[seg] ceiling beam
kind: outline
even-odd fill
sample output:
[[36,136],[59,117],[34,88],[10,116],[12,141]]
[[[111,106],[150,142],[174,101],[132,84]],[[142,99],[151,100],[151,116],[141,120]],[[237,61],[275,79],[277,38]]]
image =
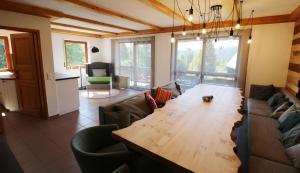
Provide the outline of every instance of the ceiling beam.
[[[168,16],[173,17],[173,13],[174,11],[162,3],[158,1],[160,0],[138,0],[157,10],[167,15]],[[193,23],[189,21],[184,17],[178,13],[175,12],[174,15],[174,17],[180,20],[182,20],[191,25],[193,24]]]
[[118,33],[107,31],[96,29],[90,28],[79,26],[67,24],[54,22],[51,22],[51,25],[53,25],[67,27],[79,29],[90,31],[96,32],[100,32],[108,34],[116,34]]
[[300,19],[300,4],[290,15],[291,19],[296,21],[296,20]]
[[5,0],[1,0],[0,7],[1,10],[3,10],[17,12],[32,15],[33,15],[50,18],[55,17],[63,17],[64,13],[58,11],[42,8],[37,7],[30,5],[21,4],[21,3],[12,2]]
[[90,19],[79,17],[71,15],[66,14],[65,13],[64,18],[66,18],[79,21],[93,24],[98,25],[114,28],[124,30],[135,32],[137,32],[137,30],[132,29],[125,27],[123,27],[115,25],[102,22]]
[[[276,15],[278,16],[273,16],[259,17],[253,18],[253,25],[269,24],[276,23],[282,23],[291,22],[295,21],[291,19],[289,15]],[[139,31],[136,33],[131,33],[127,32],[119,33],[115,35],[108,34],[102,35],[102,38],[111,38],[115,37],[132,36],[139,35],[152,34],[165,33],[172,32],[172,27],[165,27],[158,31],[152,29],[148,30],[143,30]],[[199,24],[195,24],[191,26],[183,26],[184,25],[174,27],[174,32],[178,32],[182,31],[184,27],[185,27],[186,31],[197,30],[199,30],[203,28],[203,24],[201,23]],[[222,28],[226,28],[236,24],[236,21],[233,22],[230,20],[226,21],[223,21],[221,24]],[[241,19],[241,26],[247,26],[251,24],[251,18]],[[213,27],[212,23],[205,24],[208,29]]]
[[160,29],[160,27],[156,25],[146,22],[142,20],[138,19],[118,13],[119,12],[112,11],[99,6],[94,5],[90,3],[82,1],[83,0],[64,0],[66,1],[77,5],[82,7],[90,9],[98,13],[103,14],[120,18],[130,21],[148,26],[155,29]]
[[90,19],[84,18],[66,14],[62,12],[34,6],[20,3],[12,2],[5,0],[1,0],[0,7],[1,10],[3,10],[21,13],[38,16],[52,18],[66,18],[80,21],[93,24],[109,27],[124,30],[129,31],[136,32],[136,30],[111,24],[106,23],[97,21]]
[[74,35],[87,37],[98,38],[102,38],[102,35],[89,33],[83,32],[73,31],[69,30],[59,29],[51,28],[51,32],[65,34]]

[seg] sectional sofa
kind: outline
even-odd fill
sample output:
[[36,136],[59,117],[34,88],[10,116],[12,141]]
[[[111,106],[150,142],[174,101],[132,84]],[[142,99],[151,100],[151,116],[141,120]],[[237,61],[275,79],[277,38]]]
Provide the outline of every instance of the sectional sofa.
[[[248,126],[248,163],[249,173],[298,173],[299,171],[293,165],[293,164],[286,153],[286,150],[282,144],[280,139],[283,134],[278,130],[279,124],[278,120],[271,117],[272,115],[272,108],[268,105],[266,100],[255,99],[258,93],[257,91],[261,87],[257,86],[251,86],[250,96],[247,100]],[[277,89],[281,92],[292,102],[296,105],[300,105],[300,101],[286,90],[284,89]]]

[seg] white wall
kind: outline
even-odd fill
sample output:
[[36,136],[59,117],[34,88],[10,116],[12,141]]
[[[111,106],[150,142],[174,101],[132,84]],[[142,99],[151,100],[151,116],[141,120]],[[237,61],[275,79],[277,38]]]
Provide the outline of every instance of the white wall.
[[250,93],[249,92],[250,84],[260,84],[264,85],[269,84],[274,84],[275,86],[284,87],[286,83],[289,62],[293,36],[294,27],[294,23],[279,23],[281,24],[276,24],[258,25],[253,27],[252,43],[250,46],[248,61],[247,77],[246,86],[246,94]]
[[57,114],[57,106],[55,82],[53,78],[54,71],[52,51],[51,38],[50,22],[48,18],[40,17],[12,12],[0,10],[0,25],[5,26],[17,27],[22,28],[35,29],[40,31],[41,46],[43,65],[45,81],[47,101],[48,107],[48,112],[49,116]]
[[[105,55],[105,51],[109,51],[106,45],[108,45],[109,44],[105,42],[105,39],[101,39],[88,37],[77,36],[65,34],[56,33],[52,33],[52,42],[53,54],[54,66],[55,72],[66,74],[80,76],[79,69],[67,69],[64,67],[65,57],[65,49],[64,40],[81,41],[87,42],[88,50],[88,63],[95,62],[110,62],[111,58],[109,53]],[[83,76],[83,85],[87,84],[84,77],[86,73],[84,67],[81,72]],[[100,49],[98,53],[92,53],[91,50],[94,46]],[[78,81],[78,85],[80,86],[80,78]]]

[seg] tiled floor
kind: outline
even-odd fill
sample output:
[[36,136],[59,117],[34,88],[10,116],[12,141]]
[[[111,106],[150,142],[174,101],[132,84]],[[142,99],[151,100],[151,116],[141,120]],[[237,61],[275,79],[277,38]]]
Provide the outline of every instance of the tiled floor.
[[80,103],[80,110],[76,112],[70,113],[53,119],[45,120],[30,117],[14,113],[8,113],[7,116],[3,117],[5,130],[5,136],[8,143],[20,164],[26,173],[74,173],[81,172],[71,151],[70,144],[71,137],[78,131],[85,128],[97,125],[99,124],[98,115],[98,105],[106,105],[137,93],[137,91],[129,90],[122,90],[118,96],[105,99],[88,99],[81,96]]

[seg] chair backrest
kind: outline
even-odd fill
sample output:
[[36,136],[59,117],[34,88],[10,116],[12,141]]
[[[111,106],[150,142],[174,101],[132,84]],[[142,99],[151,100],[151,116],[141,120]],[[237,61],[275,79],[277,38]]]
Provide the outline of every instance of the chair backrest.
[[93,69],[105,69],[106,71],[106,76],[113,76],[113,65],[111,63],[99,62],[94,62],[90,64],[87,64],[86,67],[86,72],[88,75],[89,76],[93,76]]
[[71,141],[71,147],[74,155],[83,173],[110,173],[114,170],[119,166],[124,163],[124,160],[120,161],[119,157],[123,157],[124,153],[119,152],[101,153],[95,152],[100,148],[109,146],[118,143],[112,139],[111,135],[112,131],[118,129],[118,125],[104,125],[102,126],[98,126],[85,129],[75,134]]

